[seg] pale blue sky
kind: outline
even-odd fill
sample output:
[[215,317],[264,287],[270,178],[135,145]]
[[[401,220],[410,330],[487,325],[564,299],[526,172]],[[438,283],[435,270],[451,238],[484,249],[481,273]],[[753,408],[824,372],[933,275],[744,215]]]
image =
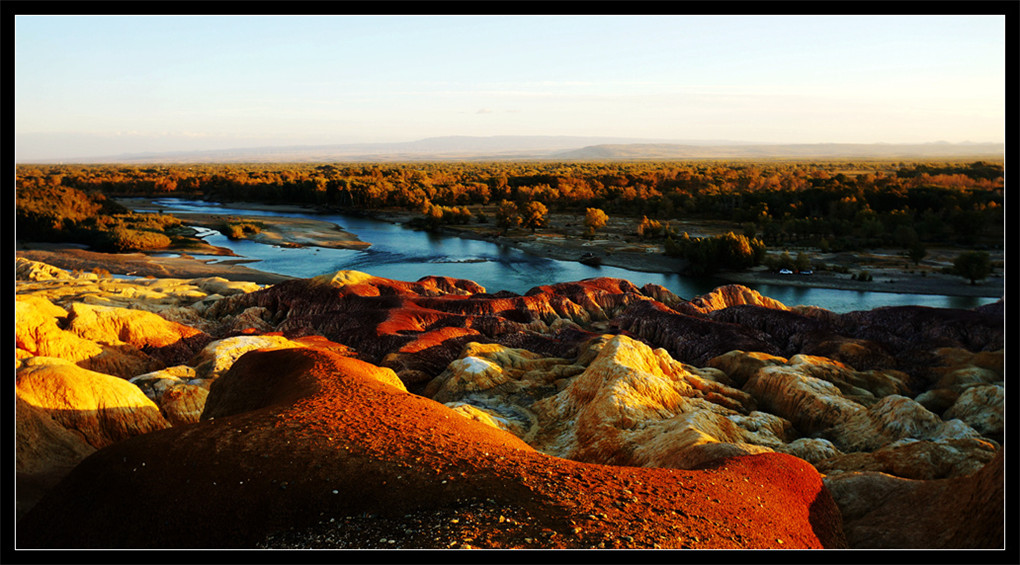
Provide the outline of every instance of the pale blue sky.
[[195,150],[257,146],[402,141],[445,135],[589,135],[665,139],[712,139],[760,142],[996,142],[1004,139],[1005,69],[1005,18],[1001,16],[924,16],[476,16],[144,16],[18,16],[15,20],[15,107],[18,160],[84,157],[146,151]]

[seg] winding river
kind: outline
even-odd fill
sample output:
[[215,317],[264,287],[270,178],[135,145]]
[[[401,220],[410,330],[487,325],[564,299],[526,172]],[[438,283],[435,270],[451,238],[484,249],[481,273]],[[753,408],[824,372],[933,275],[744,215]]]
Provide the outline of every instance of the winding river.
[[[390,279],[413,281],[428,275],[442,275],[475,281],[491,292],[506,290],[521,294],[536,286],[600,276],[624,278],[639,286],[649,283],[658,284],[687,299],[708,292],[723,283],[716,279],[686,277],[675,274],[648,273],[605,266],[593,267],[570,261],[561,261],[534,256],[514,248],[487,241],[473,240],[409,229],[394,223],[347,215],[272,211],[224,206],[212,202],[167,198],[153,201],[165,213],[201,213],[246,216],[280,216],[330,221],[372,245],[367,250],[347,250],[318,247],[278,247],[245,240],[233,241],[216,231],[199,228],[200,234],[209,244],[230,249],[239,256],[255,260],[250,267],[264,271],[304,278],[341,270],[355,270]],[[809,304],[837,312],[871,309],[884,306],[911,305],[951,308],[971,308],[996,301],[991,298],[853,291],[761,284],[748,286],[787,305]],[[199,256],[200,259],[220,260],[224,257]]]

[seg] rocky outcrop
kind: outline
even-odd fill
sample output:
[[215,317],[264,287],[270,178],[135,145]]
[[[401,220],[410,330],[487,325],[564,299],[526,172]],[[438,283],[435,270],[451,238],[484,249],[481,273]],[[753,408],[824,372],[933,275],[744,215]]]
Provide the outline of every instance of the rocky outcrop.
[[796,367],[785,365],[781,366],[767,366],[761,369],[747,381],[743,388],[756,399],[761,409],[788,419],[803,434],[814,434],[828,429],[865,410],[865,406],[844,397],[836,385],[828,381],[806,374]]
[[1004,466],[1003,452],[1001,448],[980,471],[965,477],[937,480],[910,480],[875,472],[847,473],[826,477],[825,482],[841,510],[848,542],[851,547],[865,549],[1005,549]]
[[809,459],[819,471],[830,477],[841,473],[872,471],[909,479],[928,480],[961,477],[975,473],[994,457],[998,446],[993,442],[983,438],[941,438],[934,440],[919,440],[910,438],[890,443],[870,452],[856,452],[844,454],[837,450],[827,457]]
[[[82,506],[97,499],[70,495],[108,466],[121,469],[100,483],[113,495],[139,497],[138,492],[113,484],[140,471],[126,462],[173,459],[159,480],[175,472],[173,506],[184,501],[176,523],[186,532],[184,514],[194,512],[209,524],[244,521],[261,512],[255,531],[265,533],[300,514],[291,500],[246,501],[235,511],[231,497],[250,496],[240,485],[288,491],[323,512],[371,512],[353,493],[334,506],[297,477],[347,477],[335,494],[361,492],[367,472],[371,507],[413,508],[460,508],[452,485],[471,484],[477,496],[512,485],[503,502],[516,506],[540,491],[526,511],[549,521],[540,545],[554,547],[754,547],[780,543],[732,527],[733,512],[749,500],[687,475],[682,480],[732,507],[711,520],[732,529],[694,532],[693,507],[677,510],[649,494],[612,500],[610,487],[637,493],[633,485],[724,468],[771,478],[754,484],[754,496],[782,504],[782,488],[792,487],[797,501],[820,496],[805,461],[841,485],[841,500],[871,500],[871,480],[849,478],[894,475],[893,486],[962,480],[989,462],[1003,442],[1004,394],[1001,304],[967,311],[908,308],[840,315],[809,307],[790,308],[736,285],[687,302],[660,287],[604,278],[536,287],[525,294],[489,293],[473,282],[438,276],[403,283],[349,270],[265,288],[215,279],[129,281],[55,271],[19,262],[20,276],[16,301],[17,407],[19,515],[96,446],[84,438],[101,438],[101,447],[60,496]],[[70,409],[50,412],[27,400],[41,381],[52,387],[42,397],[89,405],[79,387],[107,388],[111,378],[132,391],[127,413]],[[574,534],[587,515],[612,517],[590,536]],[[117,526],[119,503],[103,500],[97,522]],[[672,511],[690,536],[667,535],[662,516]],[[637,524],[657,524],[655,533],[597,536]],[[588,514],[578,515],[566,493],[582,492]],[[800,509],[775,518],[789,527],[806,519]],[[253,537],[233,528],[223,534],[235,544]],[[217,511],[189,499],[193,494],[224,505]],[[181,540],[184,534],[148,532],[156,540]],[[815,532],[832,518],[807,518]],[[545,504],[570,508],[553,518]],[[271,462],[272,473],[248,461]],[[195,456],[180,450],[196,441]],[[237,488],[217,492],[236,478]]]
[[20,296],[16,297],[16,316],[15,335],[19,358],[38,356],[61,358],[78,364],[84,368],[128,378],[186,359],[210,339],[203,332],[165,319],[150,312],[73,303],[68,311],[39,296]]
[[930,440],[978,438],[980,434],[959,420],[944,421],[913,400],[899,395],[890,395],[867,409],[857,410],[848,414],[825,431],[825,436],[845,452],[860,451],[871,451],[904,439]]
[[19,399],[45,412],[65,428],[77,432],[94,448],[99,449],[130,437],[169,427],[156,405],[143,394],[141,390],[124,379],[87,370],[65,361],[51,358],[36,357],[25,362],[17,372],[16,394]]
[[785,358],[760,352],[747,352],[740,350],[733,350],[708,360],[707,366],[719,369],[734,383],[738,386],[742,386],[760,370],[765,367],[786,365],[789,360]]
[[16,519],[20,519],[39,499],[84,458],[96,450],[88,444],[80,434],[65,427],[51,417],[48,410],[34,405],[16,396],[16,430],[15,445],[16,465]]
[[278,335],[253,335],[251,336],[237,336],[214,341],[208,344],[189,361],[189,366],[195,367],[196,379],[212,380],[217,378],[228,370],[241,356],[250,351],[262,349],[274,349],[298,347],[303,347],[302,344]]
[[748,444],[751,434],[759,434],[754,443],[779,445],[787,423],[756,411],[750,395],[717,382],[697,369],[674,361],[663,349],[654,350],[623,335],[593,342],[591,349],[594,356],[583,372],[564,385],[562,392],[536,402],[533,408],[546,430],[536,441],[541,450],[573,459],[623,465],[639,465],[657,467],[687,467],[698,463],[682,454],[687,449],[709,442]]
[[526,508],[536,525],[551,534],[527,539],[528,547],[844,547],[839,515],[817,472],[800,459],[780,454],[734,457],[691,471],[586,464],[541,454],[512,435],[472,421],[435,402],[403,391],[393,371],[313,347],[248,353],[214,384],[201,422],[117,443],[88,457],[23,518],[17,531],[19,547],[106,548],[223,548],[252,547],[268,535],[285,529],[310,527],[320,520],[365,513],[398,518],[412,512],[456,508],[462,500],[481,497],[507,507]]
[[276,330],[289,337],[318,334],[351,347],[365,360],[386,365],[395,369],[407,385],[419,390],[441,373],[468,342],[497,343],[511,347],[525,347],[544,355],[556,355],[569,351],[591,335],[573,334],[553,336],[550,327],[571,329],[609,320],[633,302],[652,301],[630,282],[617,279],[599,279],[537,287],[523,296],[506,292],[489,295],[474,282],[438,277],[426,277],[415,283],[388,280],[352,271],[342,271],[333,274],[282,283],[265,290],[222,300],[209,310],[216,316],[236,315],[252,307],[265,308],[262,318],[274,320]]
[[72,333],[64,331],[57,322],[63,322],[67,315],[67,311],[53,304],[44,297],[30,296],[16,296],[15,305],[15,335],[17,355],[19,359],[35,356],[55,357],[74,362],[87,360],[103,353],[103,348]]
[[161,396],[169,389],[180,384],[186,384],[197,376],[195,369],[187,365],[179,365],[139,375],[128,380],[133,384],[139,387],[146,396],[151,400],[158,403]]
[[67,361],[55,358],[33,357],[24,362],[17,371],[15,388],[16,408],[16,467],[17,481],[16,512],[19,517],[29,509],[70,470],[91,453],[125,439],[170,427],[156,406],[135,386],[120,378],[83,369]]
[[94,273],[75,273],[62,269],[37,261],[30,260],[23,257],[16,257],[15,273],[18,280],[35,281],[47,281],[58,280],[62,281],[75,280],[98,280],[99,276]]
[[748,394],[727,385],[726,375],[713,368],[699,369],[676,362],[662,349],[655,350],[626,336],[603,336],[590,341],[576,359],[542,357],[528,351],[510,349],[494,344],[469,344],[459,358],[425,388],[425,394],[452,407],[468,417],[512,432],[543,452],[576,460],[635,466],[691,468],[720,457],[771,451],[789,441],[790,422],[755,410],[755,402]]
[[714,311],[721,310],[740,305],[750,305],[779,310],[790,310],[787,306],[776,300],[762,295],[756,291],[740,285],[731,284],[719,287],[708,293],[697,297],[685,303],[679,304],[676,308],[678,312],[707,314]]
[[189,358],[211,340],[210,336],[196,329],[171,321],[151,312],[76,303],[70,307],[67,330],[87,341],[117,347],[135,348],[155,360],[162,366],[178,363]]
[[1005,393],[1003,385],[986,385],[967,388],[944,414],[944,419],[959,419],[984,436],[998,438],[1000,442],[1004,432]]
[[176,426],[198,422],[204,409],[209,392],[208,387],[192,384],[179,384],[172,387],[160,396],[159,405],[160,411],[171,425]]

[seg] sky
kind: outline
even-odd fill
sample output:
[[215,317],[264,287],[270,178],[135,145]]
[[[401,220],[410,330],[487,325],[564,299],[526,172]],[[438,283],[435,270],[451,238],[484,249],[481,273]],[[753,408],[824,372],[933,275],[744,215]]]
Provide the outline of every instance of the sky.
[[249,147],[410,141],[435,136],[555,135],[787,143],[848,143],[1003,142],[1005,135],[1005,18],[1001,16],[625,16],[18,16],[14,28],[15,149],[17,162],[165,151],[190,151]]

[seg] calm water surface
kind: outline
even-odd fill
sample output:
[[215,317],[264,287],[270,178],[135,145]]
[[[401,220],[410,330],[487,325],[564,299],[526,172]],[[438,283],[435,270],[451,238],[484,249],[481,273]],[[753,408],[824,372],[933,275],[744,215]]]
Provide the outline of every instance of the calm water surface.
[[[225,206],[209,202],[167,198],[154,201],[165,213],[209,213],[244,216],[282,216],[330,221],[372,245],[366,250],[344,250],[316,247],[287,248],[261,244],[246,240],[232,241],[218,232],[199,228],[200,234],[209,244],[230,249],[240,256],[257,260],[247,266],[264,271],[304,278],[342,270],[355,270],[390,279],[412,281],[428,275],[442,275],[475,281],[491,292],[506,290],[522,294],[535,286],[602,276],[624,278],[639,286],[650,283],[664,286],[679,296],[688,299],[710,291],[723,283],[709,278],[694,278],[671,274],[649,273],[604,266],[591,267],[572,261],[560,261],[533,256],[516,249],[488,241],[464,239],[409,229],[397,224],[347,215],[268,211]],[[761,284],[748,286],[787,305],[809,304],[837,312],[872,309],[880,306],[913,305],[952,308],[971,308],[996,301],[990,298],[850,291]]]

